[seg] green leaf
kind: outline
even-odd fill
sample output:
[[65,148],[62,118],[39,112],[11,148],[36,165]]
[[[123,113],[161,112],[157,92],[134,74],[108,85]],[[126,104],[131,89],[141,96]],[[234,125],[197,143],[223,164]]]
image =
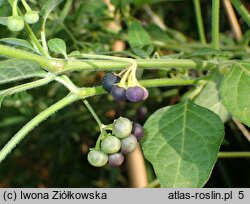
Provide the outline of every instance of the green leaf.
[[6,83],[19,80],[25,79],[33,77],[43,77],[45,76],[47,72],[41,69],[39,63],[35,61],[31,60],[21,59],[10,59],[0,63],[0,84]]
[[216,72],[217,73],[213,73],[210,79],[204,87],[200,94],[197,96],[194,102],[198,105],[206,108],[212,111],[218,115],[221,119],[224,123],[225,122],[229,119],[229,114],[225,106],[224,105],[220,96],[219,89],[221,82],[223,78],[222,75]]
[[176,41],[171,38],[167,33],[158,26],[154,24],[148,24],[145,28],[148,33],[150,36],[151,40],[160,41],[170,43],[175,43]]
[[147,45],[151,44],[150,38],[148,34],[139,22],[135,21],[129,26],[128,33],[128,41],[131,47],[134,48],[141,48]]
[[249,92],[250,82],[250,64],[248,63],[242,63],[240,64],[235,64],[231,69],[229,73],[225,76],[223,81],[221,85],[221,93],[223,101],[228,110],[231,114],[250,127],[250,96]]
[[172,188],[189,187],[203,187],[210,175],[217,158],[218,151],[222,141],[224,133],[224,127],[219,117],[209,110],[194,104],[188,101],[183,102],[175,105],[162,108],[155,112],[146,122],[144,126],[145,130],[145,135],[142,141],[142,146],[145,157],[151,162],[162,187]]
[[54,38],[48,41],[48,46],[51,51],[57,53],[61,54],[65,56],[67,56],[66,51],[66,44],[62,39],[58,38]]
[[12,45],[20,47],[24,47],[29,49],[37,53],[40,53],[27,41],[22,39],[14,38],[2,38],[1,40],[0,38],[0,42],[2,42]]

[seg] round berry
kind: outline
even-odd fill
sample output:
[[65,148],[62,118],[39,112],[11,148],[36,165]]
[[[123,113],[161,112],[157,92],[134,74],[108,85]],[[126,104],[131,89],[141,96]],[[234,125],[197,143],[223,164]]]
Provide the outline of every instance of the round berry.
[[143,101],[147,99],[149,95],[149,93],[147,89],[143,87],[144,92]]
[[109,165],[115,167],[119,166],[123,163],[124,159],[124,157],[122,153],[117,153],[109,155],[108,161]]
[[126,96],[129,101],[134,102],[142,101],[144,96],[144,90],[143,88],[139,86],[134,86],[136,87],[129,87],[126,92]]
[[132,152],[136,149],[137,145],[137,140],[135,136],[134,135],[130,135],[130,136],[125,138],[121,140],[121,152],[125,154],[131,153]]
[[117,152],[119,151],[121,147],[121,143],[120,139],[116,138],[118,137],[112,136],[108,136],[104,138],[101,143],[101,148],[104,152],[108,154],[112,154]]
[[117,76],[111,73],[108,73],[103,77],[102,82],[102,86],[106,91],[110,92],[112,88],[112,86],[120,81],[120,78]]
[[90,151],[87,156],[87,158],[89,162],[92,166],[99,167],[101,167],[107,164],[108,160],[108,155],[101,150],[97,150],[93,149],[95,150],[90,150]]
[[8,16],[7,22],[7,26],[9,30],[14,31],[21,31],[24,27],[24,22],[22,18],[23,17],[17,16],[10,16],[9,18]]
[[130,120],[126,118],[122,117],[118,118],[118,119],[114,121],[113,128],[113,133],[116,137],[120,138],[124,138],[129,136],[131,134],[132,128],[132,124]]
[[124,87],[120,87],[117,85],[113,85],[111,90],[111,94],[115,100],[120,101],[127,101],[126,94],[126,89]]
[[37,22],[38,22],[39,18],[39,15],[37,11],[28,11],[24,16],[24,20],[29,24],[33,24]]
[[144,135],[144,131],[143,128],[140,124],[136,123],[133,123],[133,126],[131,134],[135,136],[136,137],[139,142],[140,140]]

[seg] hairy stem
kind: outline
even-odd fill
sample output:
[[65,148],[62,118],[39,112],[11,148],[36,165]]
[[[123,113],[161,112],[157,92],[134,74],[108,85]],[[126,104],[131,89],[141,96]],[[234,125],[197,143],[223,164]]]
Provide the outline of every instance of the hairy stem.
[[206,44],[206,39],[204,29],[202,15],[201,13],[200,0],[193,0],[194,5],[195,9],[196,18],[197,24],[200,40],[203,45]]
[[[84,60],[72,59],[57,59],[53,58],[49,59],[45,57],[41,56],[22,50],[3,45],[0,44],[0,55],[10,58],[17,58],[34,60],[38,62],[41,67],[53,73],[61,74],[62,73],[76,71],[90,71],[110,70],[108,71],[114,70],[118,70],[126,68],[131,64],[132,59],[128,58],[123,58],[123,60],[120,58],[116,60],[96,60],[88,59]],[[138,69],[163,69],[161,68],[167,69],[175,67],[177,68],[190,69],[212,69],[217,66],[217,62],[213,61],[198,60],[182,59],[136,59],[132,61],[136,61]]]
[[41,86],[45,85],[54,80],[55,76],[51,74],[48,74],[45,78],[41,79],[31,82],[23,84],[0,91],[0,95],[7,96],[13,95],[13,94],[17,93],[31,89]]
[[0,154],[0,164],[6,157],[16,146],[25,136],[39,124],[57,111],[61,109],[70,104],[78,99],[75,95],[71,94],[69,94],[61,100],[51,106],[42,112],[30,121],[18,132],[14,135],[8,143],[1,149]]
[[212,47],[215,49],[219,49],[219,14],[220,4],[220,0],[212,0]]

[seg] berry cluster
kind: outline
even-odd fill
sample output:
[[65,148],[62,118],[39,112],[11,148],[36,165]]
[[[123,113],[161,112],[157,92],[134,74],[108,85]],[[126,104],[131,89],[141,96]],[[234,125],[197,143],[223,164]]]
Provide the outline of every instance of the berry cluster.
[[37,11],[35,11],[31,10],[31,9],[25,0],[22,0],[23,6],[25,7],[26,11],[25,15],[23,17],[18,15],[17,6],[17,0],[15,0],[13,3],[12,8],[13,6],[12,15],[7,18],[7,26],[9,30],[14,31],[19,31],[23,30],[24,26],[24,22],[28,23],[29,24],[33,24],[39,21],[39,15]]
[[128,118],[121,117],[114,121],[113,125],[112,134],[107,134],[101,141],[100,148],[91,149],[87,157],[90,164],[96,167],[100,167],[105,165],[109,162],[109,165],[114,167],[119,166],[123,163],[124,159],[124,154],[127,154],[133,152],[137,146],[138,141],[144,136],[144,132],[143,128],[140,124],[136,123],[132,123]]
[[140,86],[137,82],[136,85],[129,86],[127,89],[124,85],[123,85],[119,83],[121,80],[122,79],[118,76],[111,73],[107,73],[103,78],[102,81],[102,85],[105,90],[111,93],[112,96],[115,100],[120,101],[124,101],[137,102],[146,100],[148,96],[148,90],[144,87]]

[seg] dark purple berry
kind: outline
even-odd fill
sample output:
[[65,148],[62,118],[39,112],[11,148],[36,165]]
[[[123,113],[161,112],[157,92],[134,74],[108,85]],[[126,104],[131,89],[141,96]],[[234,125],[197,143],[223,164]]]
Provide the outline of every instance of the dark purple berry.
[[122,153],[117,153],[109,155],[108,161],[109,165],[115,167],[119,166],[123,163],[124,159],[124,157]]
[[115,100],[120,101],[127,101],[126,94],[126,89],[122,87],[120,87],[117,85],[113,85],[111,90],[111,94]]
[[137,123],[133,123],[133,126],[131,134],[135,136],[136,137],[139,142],[140,140],[144,135],[144,131],[143,127],[139,124]]
[[120,81],[120,78],[117,76],[111,73],[108,73],[103,77],[102,82],[102,86],[106,91],[110,92],[112,88],[112,86]]
[[136,149],[137,145],[138,141],[137,143],[137,138],[133,135],[131,133],[131,135],[123,139],[121,139],[121,152],[125,154],[131,153],[132,152]]
[[129,87],[126,92],[126,96],[129,101],[134,102],[142,101],[144,97],[144,90],[143,88],[139,86],[134,86],[136,87]]

